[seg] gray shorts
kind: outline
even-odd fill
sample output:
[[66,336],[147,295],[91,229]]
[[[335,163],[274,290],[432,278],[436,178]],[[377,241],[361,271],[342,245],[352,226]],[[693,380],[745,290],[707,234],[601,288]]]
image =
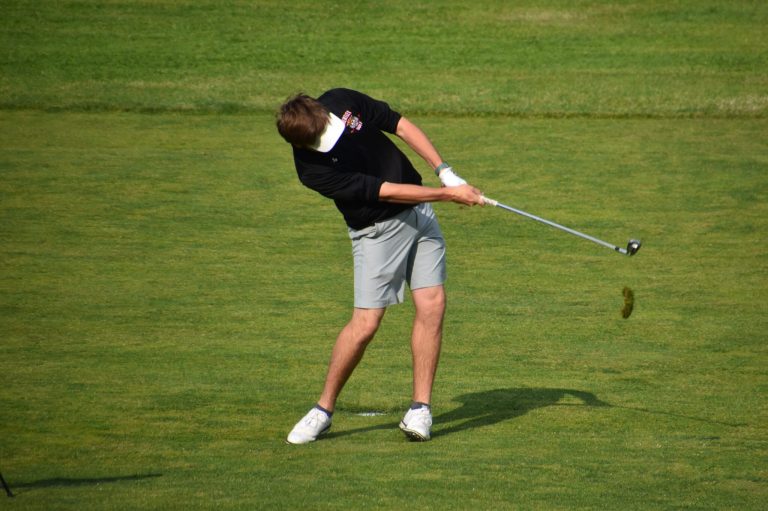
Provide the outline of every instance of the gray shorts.
[[446,280],[445,242],[431,204],[423,202],[393,217],[360,230],[348,229],[352,245],[354,268],[354,306],[358,308],[381,308],[403,302],[406,282],[411,290],[442,285]]

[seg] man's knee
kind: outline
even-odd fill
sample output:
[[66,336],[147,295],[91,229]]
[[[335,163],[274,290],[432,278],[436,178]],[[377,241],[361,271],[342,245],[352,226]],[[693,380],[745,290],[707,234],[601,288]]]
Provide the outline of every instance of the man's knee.
[[382,321],[385,309],[355,309],[351,322],[355,335],[360,341],[366,344],[372,340]]
[[446,294],[443,286],[436,286],[415,290],[413,294],[415,306],[418,314],[425,314],[425,315],[442,317],[444,313],[446,305]]

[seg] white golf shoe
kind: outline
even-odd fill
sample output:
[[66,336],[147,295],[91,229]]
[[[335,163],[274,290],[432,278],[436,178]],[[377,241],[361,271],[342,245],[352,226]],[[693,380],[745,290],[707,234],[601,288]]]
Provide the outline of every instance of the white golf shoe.
[[400,423],[399,427],[410,440],[417,441],[426,441],[430,439],[430,431],[432,424],[432,417],[430,409],[425,406],[415,409],[410,409]]
[[287,442],[293,444],[305,444],[316,440],[321,435],[326,433],[330,430],[332,419],[325,412],[317,408],[312,408],[295,426],[289,434],[287,438]]

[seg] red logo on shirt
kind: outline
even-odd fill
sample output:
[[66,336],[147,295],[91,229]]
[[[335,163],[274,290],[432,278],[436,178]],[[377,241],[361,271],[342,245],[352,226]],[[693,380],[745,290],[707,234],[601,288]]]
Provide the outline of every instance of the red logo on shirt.
[[345,111],[342,120],[350,131],[351,134],[362,129],[363,124],[360,120],[359,115],[355,116],[349,111]]

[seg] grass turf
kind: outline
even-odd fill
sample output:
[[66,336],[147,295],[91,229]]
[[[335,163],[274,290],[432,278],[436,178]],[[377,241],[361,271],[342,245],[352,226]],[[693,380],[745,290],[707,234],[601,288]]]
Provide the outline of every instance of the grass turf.
[[[524,197],[527,208],[618,241],[631,234],[648,240],[640,254],[631,259],[498,210],[439,205],[451,259],[446,345],[436,392],[434,442],[424,445],[407,444],[394,427],[409,395],[408,331],[411,315],[408,305],[391,309],[380,335],[344,393],[330,438],[300,449],[283,445],[283,436],[318,392],[332,338],[349,311],[349,244],[333,209],[297,184],[290,171],[286,152],[251,140],[275,141],[269,117],[44,113],[3,114],[3,130],[17,137],[4,145],[3,216],[3,469],[19,497],[14,506],[33,509],[59,505],[124,508],[272,508],[424,505],[552,508],[629,507],[757,508],[765,494],[765,443],[764,250],[758,237],[765,227],[764,146],[752,136],[766,121],[522,121],[490,123],[482,119],[422,119],[419,123],[444,134],[450,147],[468,126],[508,143],[519,160],[508,173],[499,173],[493,157],[476,159],[477,182],[506,198]],[[697,144],[663,169],[641,156]],[[622,285],[634,288],[638,302],[630,320],[621,319]],[[569,154],[570,169],[540,160],[538,152]],[[574,190],[597,189],[591,200],[579,199]],[[710,173],[706,166],[722,160],[723,172]],[[370,410],[387,413],[376,418],[355,415]],[[609,170],[624,163],[632,173]],[[589,155],[579,149],[592,140]]]
[[[306,4],[174,2],[11,2],[4,3],[0,125],[0,375],[0,469],[18,497],[2,504],[13,509],[261,509],[399,507],[562,509],[760,509],[768,493],[766,438],[766,203],[766,43],[760,35],[767,14],[761,3],[530,3],[470,2],[370,4],[353,21],[337,3],[310,15]],[[496,199],[619,244],[642,237],[645,246],[633,259],[499,210],[436,206],[449,244],[449,306],[444,353],[436,387],[434,441],[409,445],[395,428],[409,396],[409,305],[394,308],[343,395],[330,436],[301,449],[283,445],[284,436],[319,392],[332,340],[349,313],[351,259],[343,224],[331,204],[297,184],[287,150],[272,127],[272,107],[297,86],[315,92],[330,85],[350,85],[382,96],[423,125],[459,171]],[[621,319],[624,285],[636,292],[633,316]]]

